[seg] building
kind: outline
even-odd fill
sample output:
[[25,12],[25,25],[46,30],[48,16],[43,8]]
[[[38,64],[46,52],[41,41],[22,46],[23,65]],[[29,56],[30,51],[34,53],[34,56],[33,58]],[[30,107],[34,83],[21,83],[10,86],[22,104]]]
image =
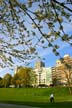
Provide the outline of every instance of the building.
[[58,60],[56,62],[56,66],[54,67],[52,67],[52,80],[55,81],[53,80],[57,81],[55,82],[57,85],[61,84],[62,85],[66,85],[70,82],[68,81],[72,82],[72,58],[68,55],[64,55],[63,60],[64,61]]
[[35,68],[38,69],[42,67],[45,67],[45,63],[41,61],[39,61],[35,63]]
[[[49,85],[53,84],[58,85],[66,85],[70,84],[71,86],[72,80],[72,57],[71,57],[67,54],[66,56],[65,54],[63,58],[56,61],[56,65],[53,67],[45,67],[45,63],[41,61],[36,62],[35,65],[34,69],[33,69],[36,75],[36,79],[37,79],[35,84],[36,86],[41,85]],[[18,72],[21,67],[17,67],[15,71],[15,73]]]
[[20,69],[22,66],[17,66],[15,69],[15,70],[14,74],[18,73]]
[[34,71],[36,72],[37,78],[37,85],[48,85],[52,84],[52,74],[51,67],[46,68],[44,63],[41,61],[37,62],[36,62]]

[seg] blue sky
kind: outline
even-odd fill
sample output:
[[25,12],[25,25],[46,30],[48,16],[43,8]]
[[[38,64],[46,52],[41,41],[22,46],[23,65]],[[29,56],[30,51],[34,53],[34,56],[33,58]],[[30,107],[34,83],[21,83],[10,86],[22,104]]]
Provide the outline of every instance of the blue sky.
[[[43,55],[40,55],[45,57],[45,60],[42,62],[44,62],[46,67],[50,67],[55,66],[56,60],[60,58],[59,57],[54,55],[50,49],[50,52],[48,52],[48,49],[47,51],[43,53],[44,52],[40,53]],[[69,54],[72,58],[72,47],[68,45],[65,46],[64,44],[60,49],[59,51],[62,57],[66,54]],[[10,68],[5,68],[0,70],[0,76],[3,77],[6,73],[10,73],[10,74],[14,75],[14,73],[15,67],[11,68],[14,70],[8,69]],[[30,64],[31,67],[34,67],[36,61],[38,61],[38,59],[34,59],[36,60],[32,60]],[[23,65],[23,63],[19,64],[17,65]]]
[[[45,62],[45,66],[48,67],[50,67],[55,66],[56,60],[59,59],[59,56],[55,56],[53,53],[51,48],[50,48],[43,50],[40,48],[38,48],[39,55],[43,58],[45,58],[45,60],[42,60]],[[61,56],[63,57],[65,54],[70,54],[68,55],[72,56],[72,47],[68,44],[65,42],[63,42],[59,39],[57,39],[54,43],[59,45],[61,47],[57,50],[59,51]],[[7,73],[9,73],[13,75],[14,74],[14,70],[16,67],[17,66],[22,66],[20,65],[24,66],[24,63],[17,63],[17,61],[14,65],[14,67],[12,67],[13,71],[9,68],[0,69],[0,75],[1,77],[5,75]],[[67,34],[72,35],[72,25],[71,25],[67,23],[63,23],[64,29],[64,30]],[[34,67],[36,61],[38,61],[38,60],[36,57],[35,59],[30,61],[30,65],[28,66]],[[45,28],[44,31],[47,32],[49,31]],[[28,28],[31,29],[31,27],[29,24]],[[26,24],[28,24],[27,21]],[[36,34],[39,35],[39,34],[40,33]],[[29,21],[28,18],[27,20]],[[71,42],[72,44],[72,39]],[[34,8],[36,8],[35,6]]]
[[[47,60],[42,61],[45,62],[45,66],[48,67],[50,67],[55,66],[56,60],[60,58],[56,56],[51,52],[50,54],[48,53],[47,55],[47,53],[44,55],[46,59]],[[72,58],[72,47],[68,46],[65,47],[60,50],[60,53],[63,57],[65,54],[69,54]],[[9,73],[13,75],[14,74],[14,70],[12,71],[11,69],[7,68],[0,70],[0,76],[2,76],[6,74],[7,73]],[[34,60],[32,61],[31,62],[30,66],[33,67],[34,67],[35,62],[39,60]],[[15,68],[16,67],[12,68],[15,69]],[[20,63],[19,65],[21,65]],[[23,66],[23,63],[22,64]]]

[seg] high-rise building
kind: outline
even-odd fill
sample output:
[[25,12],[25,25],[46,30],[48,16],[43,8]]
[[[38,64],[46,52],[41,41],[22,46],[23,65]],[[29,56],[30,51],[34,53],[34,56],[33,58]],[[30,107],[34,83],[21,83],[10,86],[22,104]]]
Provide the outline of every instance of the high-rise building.
[[[41,61],[36,62],[34,69],[33,69],[35,73],[37,78],[36,83],[37,87],[39,85],[43,85],[41,84],[45,85],[49,85],[53,83],[56,83],[57,85],[61,85],[59,84],[63,85],[63,84],[67,85],[69,80],[70,83],[72,83],[72,57],[71,57],[68,55],[64,55],[64,57],[63,58],[56,61],[56,65],[53,67],[45,67],[45,63]],[[17,67],[15,71],[15,73],[17,73],[21,67],[22,66],[18,67]]]
[[36,72],[37,78],[37,85],[43,85],[41,84],[45,85],[49,85],[52,84],[52,74],[51,67],[45,67],[45,64],[43,62],[39,61],[40,62],[36,62],[34,71]]
[[56,83],[59,84],[66,84],[64,85],[68,84],[68,79],[71,80],[72,80],[72,58],[68,55],[64,55],[63,62],[60,61],[62,60],[57,60],[56,62],[56,66],[54,67],[52,67],[52,78],[54,82],[54,79],[56,79]]
[[35,68],[38,69],[42,67],[45,67],[45,63],[41,61],[39,61],[35,63]]
[[19,72],[19,70],[23,67],[21,66],[17,66],[15,69],[15,74]]

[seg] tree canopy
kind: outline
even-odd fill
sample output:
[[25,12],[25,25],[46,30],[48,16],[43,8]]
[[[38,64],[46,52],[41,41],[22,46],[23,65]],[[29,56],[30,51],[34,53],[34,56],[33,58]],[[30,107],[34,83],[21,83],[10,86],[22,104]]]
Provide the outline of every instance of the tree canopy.
[[12,84],[16,85],[14,86],[23,87],[31,86],[35,84],[36,84],[36,75],[32,68],[28,68],[20,67],[19,68],[16,73],[12,79]]
[[9,87],[9,86],[11,83],[12,76],[8,73],[4,76],[4,77],[2,82],[4,87]]
[[15,64],[15,60],[18,62],[25,62],[25,64],[27,60],[29,61],[37,57],[40,58],[39,51],[38,53],[38,48],[42,48],[44,49],[49,48],[51,47],[54,54],[61,57],[60,54],[57,49],[60,47],[57,42],[55,45],[53,42],[59,38],[62,41],[67,43],[72,46],[72,33],[71,35],[64,31],[64,23],[66,23],[70,25],[71,27],[72,23],[72,4],[69,2],[62,0],[63,1],[57,0],[0,0],[0,67],[13,66],[14,62]]

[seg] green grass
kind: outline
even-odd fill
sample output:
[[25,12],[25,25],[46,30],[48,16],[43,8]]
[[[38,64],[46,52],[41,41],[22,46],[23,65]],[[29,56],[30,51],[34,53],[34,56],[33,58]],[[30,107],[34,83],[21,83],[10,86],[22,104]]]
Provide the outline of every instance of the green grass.
[[[0,102],[3,103],[19,104],[23,105],[34,106],[38,106],[42,108],[46,107],[47,108],[72,108],[72,95],[69,94],[68,88],[62,87],[64,88],[59,87],[55,88],[54,87],[52,88],[0,88]],[[49,97],[52,92],[54,93],[55,98],[55,102],[51,104],[49,101]]]

